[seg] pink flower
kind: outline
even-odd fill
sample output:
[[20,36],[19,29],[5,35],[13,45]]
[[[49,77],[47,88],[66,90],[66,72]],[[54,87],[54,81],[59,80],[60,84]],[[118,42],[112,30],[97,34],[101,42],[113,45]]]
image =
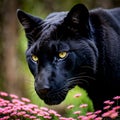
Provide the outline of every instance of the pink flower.
[[4,116],[6,117],[0,118],[0,120],[7,120],[11,118],[8,116]]
[[106,112],[102,114],[102,117],[109,117],[110,116],[110,112]]
[[104,101],[104,104],[113,105],[114,103],[114,101],[106,100],[108,101]]
[[60,117],[61,115],[57,113],[55,115],[56,117]]
[[20,99],[24,102],[28,102],[26,103],[32,102],[28,99],[23,97]]
[[42,116],[46,119],[51,119],[51,116]]
[[93,114],[93,112],[87,112],[86,115],[88,116]]
[[30,118],[30,115],[28,114],[22,115],[26,118]]
[[30,116],[30,119],[35,120],[37,118],[34,116]]
[[44,115],[47,116],[51,115],[49,113],[44,111]]
[[116,112],[113,110],[109,110],[109,111],[102,114],[102,117],[110,117],[111,113],[112,114]]
[[120,96],[116,96],[112,98],[115,100],[119,100],[120,98]]
[[29,112],[32,114],[37,114],[37,112],[33,110],[30,109]]
[[88,107],[88,104],[82,104],[81,103],[80,108],[84,108]]
[[34,104],[28,104],[27,106],[32,109],[37,108],[38,108],[38,106]]
[[17,99],[12,99],[12,103],[20,105],[24,105],[25,103]]
[[68,120],[66,118],[62,117],[60,117],[59,120]]
[[66,120],[76,120],[74,118],[70,117],[71,118],[66,118]]
[[111,107],[111,106],[107,105],[109,106],[106,106],[102,109],[107,110]]
[[78,116],[78,119],[81,120],[89,120],[87,116]]
[[60,117],[59,120],[74,120],[76,119],[69,117],[71,118]]
[[74,98],[78,98],[83,94],[77,93],[79,94],[75,94],[74,97]]
[[82,112],[80,111],[76,111],[72,114],[80,114]]
[[109,105],[113,105],[115,102],[114,101],[110,101],[109,104]]
[[13,99],[18,99],[18,96],[14,94],[10,94],[9,96]]
[[103,111],[100,110],[98,110],[93,113],[98,114],[99,114]]
[[7,97],[8,95],[8,93],[4,92],[0,92],[0,95],[4,97]]
[[45,115],[44,114],[43,112],[39,112],[37,115],[41,117]]
[[118,116],[118,112],[115,112],[113,113],[109,116],[113,119],[114,119]]
[[115,111],[119,110],[120,108],[120,106],[116,106],[112,109]]
[[40,109],[44,111],[48,111],[48,108],[44,107],[40,107]]
[[24,111],[19,112],[17,114],[18,116],[22,116],[26,114],[26,112]]
[[106,100],[105,102],[104,100],[104,104],[109,104],[110,102],[110,100]]
[[102,117],[98,117],[93,120],[102,120]]
[[17,114],[17,112],[13,112],[9,115],[12,116],[18,115]]
[[88,119],[90,119],[90,120],[95,118],[97,115],[93,114],[91,115],[90,116],[89,114]]
[[74,106],[75,105],[70,105],[66,108],[68,109],[72,109]]
[[2,114],[4,110],[3,108],[0,108],[0,113]]
[[51,114],[54,114],[55,116],[56,112],[57,111],[52,110],[47,111]]

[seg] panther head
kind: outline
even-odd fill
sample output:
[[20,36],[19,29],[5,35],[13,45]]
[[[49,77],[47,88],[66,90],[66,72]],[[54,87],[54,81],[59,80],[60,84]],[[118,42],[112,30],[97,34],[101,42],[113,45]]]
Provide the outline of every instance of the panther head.
[[20,22],[23,26],[25,30],[26,36],[28,40],[28,47],[26,51],[26,57],[30,70],[34,76],[35,80],[34,84],[36,92],[40,98],[44,100],[45,103],[51,105],[55,105],[61,103],[65,98],[69,90],[73,88],[74,86],[79,85],[84,88],[89,86],[90,82],[94,78],[90,77],[95,71],[96,69],[97,50],[92,37],[91,33],[91,29],[89,19],[89,13],[87,9],[84,5],[80,4],[76,4],[69,12],[56,12],[51,14],[44,20],[41,19],[37,17],[31,15],[20,10],[17,11],[17,15]]

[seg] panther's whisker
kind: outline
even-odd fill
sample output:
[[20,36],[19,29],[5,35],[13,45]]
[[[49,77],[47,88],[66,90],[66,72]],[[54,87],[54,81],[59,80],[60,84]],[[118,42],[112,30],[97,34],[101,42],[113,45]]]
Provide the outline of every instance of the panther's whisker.
[[81,78],[88,78],[94,80],[95,80],[95,78],[88,76],[81,76]]
[[89,82],[83,79],[75,79],[71,81],[68,82],[70,83],[77,82],[75,81],[80,82],[84,82],[88,84]]
[[81,68],[86,68],[94,70],[93,69],[93,68],[89,66],[81,66]]
[[75,76],[77,77],[73,77],[67,80],[70,80],[79,78],[82,79],[80,78],[84,79],[82,78],[88,78],[92,80],[94,80],[96,79],[90,76]]
[[71,81],[69,81],[69,85],[71,88],[71,84],[73,86],[80,84],[82,84],[86,83],[84,84],[89,85],[88,81],[86,81],[82,79],[75,79]]
[[[64,96],[64,93],[65,95],[67,91],[65,91],[65,89],[61,92],[60,90],[60,97]],[[62,99],[62,98],[61,97],[61,99]]]
[[86,72],[81,72],[83,73],[76,74],[79,75],[86,74]]
[[80,77],[80,74],[78,74],[78,75],[71,78],[67,79],[68,80],[74,79]]

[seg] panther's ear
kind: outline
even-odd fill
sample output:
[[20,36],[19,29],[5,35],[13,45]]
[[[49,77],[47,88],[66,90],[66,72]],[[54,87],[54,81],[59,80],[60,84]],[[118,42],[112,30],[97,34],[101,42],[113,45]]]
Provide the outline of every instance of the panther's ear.
[[64,22],[67,26],[68,28],[74,31],[75,31],[75,32],[80,30],[80,32],[84,32],[84,34],[86,30],[89,29],[89,12],[87,8],[82,4],[78,4],[74,6],[70,11],[70,13],[69,11],[66,17],[65,16]]
[[18,19],[23,26],[25,30],[26,36],[28,39],[28,46],[32,45],[37,39],[38,35],[40,32],[42,28],[40,27],[43,22],[43,20],[37,17],[36,17],[24,12],[23,11],[18,9],[17,11],[17,15]]
[[43,21],[39,18],[31,15],[22,11],[23,10],[18,9],[17,11],[17,15],[18,19],[23,26],[26,32],[31,32],[31,30],[33,30],[38,24],[42,22]]

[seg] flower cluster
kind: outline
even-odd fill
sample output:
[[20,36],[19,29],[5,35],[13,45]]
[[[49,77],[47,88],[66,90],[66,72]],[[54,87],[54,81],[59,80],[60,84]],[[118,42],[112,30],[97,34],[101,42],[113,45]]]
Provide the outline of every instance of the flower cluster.
[[[114,96],[112,101],[110,100],[108,100],[104,101],[104,105],[103,110],[99,110],[94,112],[87,112],[86,115],[81,115],[81,111],[79,111],[81,110],[77,111],[74,112],[72,113],[77,115],[76,119],[79,120],[120,120],[120,115],[119,117],[120,113],[120,106],[118,106],[118,103],[120,99],[120,96],[116,96],[115,98]],[[79,106],[79,108],[83,108],[83,109],[89,106],[87,104],[83,104]],[[69,105],[67,108],[67,109],[71,110],[76,106],[72,105]],[[80,95],[75,95],[76,97],[74,98],[79,98],[77,97],[82,95]]]
[[42,120],[46,119],[49,120],[49,119],[51,120],[56,119],[56,120],[60,118],[62,116],[55,111],[50,109],[49,109],[45,107],[40,107],[40,108],[36,105],[32,104],[30,100],[26,98],[23,98],[19,99],[18,96],[17,96],[13,94],[9,94],[5,92],[0,92],[0,120],[39,120],[44,119]]
[[[114,97],[112,101],[110,100],[105,101],[104,104],[105,105],[102,112],[102,110],[100,110],[93,112],[89,112],[85,114],[87,115],[82,115],[81,109],[84,109],[88,107],[88,105],[87,104],[83,104],[79,106],[80,110],[75,111],[74,110],[72,114],[76,115],[76,117],[75,118],[71,117],[67,118],[64,117],[59,114],[54,110],[49,109],[45,107],[38,107],[37,105],[30,103],[32,102],[28,99],[23,97],[21,98],[13,94],[9,94],[5,92],[0,92],[0,120],[103,120],[104,117],[105,119],[106,120],[119,120],[120,118],[119,116],[120,106],[118,106],[118,103],[120,99],[120,96],[118,96]],[[65,109],[70,110],[71,110],[76,106],[74,105],[70,105]],[[76,99],[80,97],[81,95],[82,94],[77,94],[73,97]]]

